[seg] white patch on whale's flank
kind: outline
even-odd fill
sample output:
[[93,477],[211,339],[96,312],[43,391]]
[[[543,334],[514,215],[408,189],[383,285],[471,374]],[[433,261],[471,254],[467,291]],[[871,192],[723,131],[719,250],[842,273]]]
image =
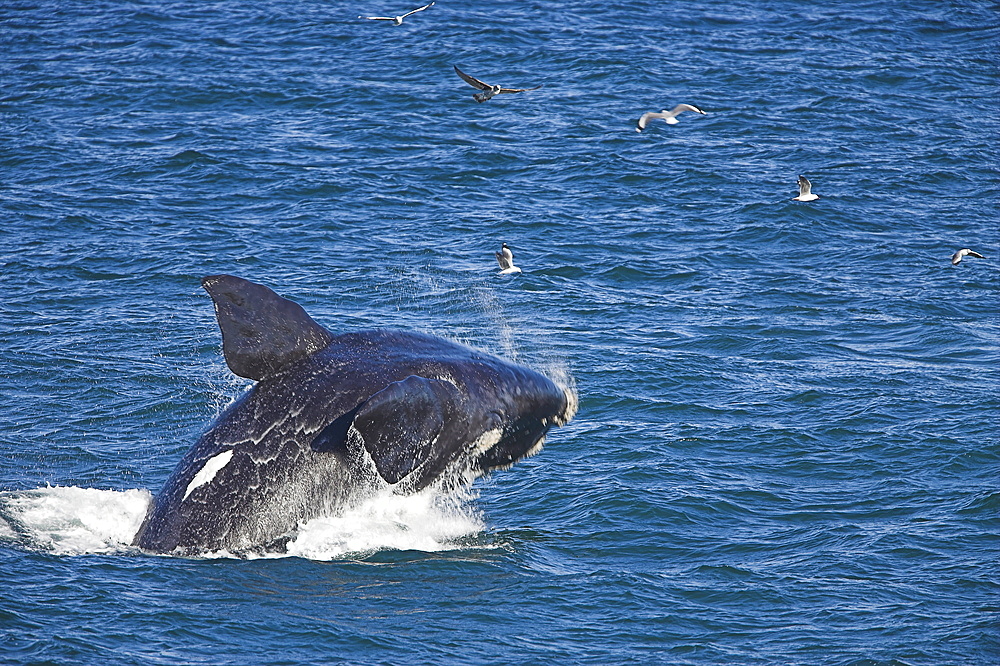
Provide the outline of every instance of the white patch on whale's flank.
[[212,481],[218,472],[226,466],[230,461],[233,455],[234,451],[231,449],[218,454],[209,459],[188,485],[182,500],[186,500],[192,491],[201,486]]

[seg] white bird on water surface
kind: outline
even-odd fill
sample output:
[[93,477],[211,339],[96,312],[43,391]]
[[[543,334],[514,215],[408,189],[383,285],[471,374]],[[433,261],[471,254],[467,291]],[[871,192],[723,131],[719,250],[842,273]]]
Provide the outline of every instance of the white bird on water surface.
[[811,182],[805,177],[800,175],[798,179],[799,195],[792,200],[803,201],[810,201],[818,199],[819,196],[811,193]]
[[359,16],[358,19],[381,20],[392,21],[395,26],[402,25],[403,19],[417,12],[425,10],[434,5],[436,3],[432,1],[428,4],[398,16],[391,17],[369,16]]
[[678,124],[676,116],[685,111],[694,112],[703,115],[707,115],[705,112],[694,106],[682,102],[669,111],[664,110],[658,113],[654,112],[647,112],[642,115],[637,122],[636,132],[641,132],[650,120],[658,119],[662,119],[668,124]]
[[502,245],[501,250],[495,253],[496,258],[501,269],[500,274],[507,274],[520,273],[521,269],[513,264],[513,255],[508,245],[504,242]]
[[470,85],[483,91],[483,92],[473,94],[473,98],[480,103],[487,101],[498,94],[505,93],[515,93],[536,90],[542,87],[541,85],[530,88],[506,88],[499,85],[492,85],[484,82],[461,71],[458,67],[453,65],[457,75]]
[[958,265],[966,255],[967,256],[979,258],[985,258],[984,256],[976,252],[966,248],[967,249],[960,249],[954,253],[951,259],[951,263],[954,265]]

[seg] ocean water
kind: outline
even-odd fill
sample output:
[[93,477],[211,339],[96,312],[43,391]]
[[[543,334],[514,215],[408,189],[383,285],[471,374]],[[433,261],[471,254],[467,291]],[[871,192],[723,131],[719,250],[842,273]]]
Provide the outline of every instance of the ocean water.
[[[1000,664],[1000,88],[1000,5],[973,1],[541,2],[442,0],[398,25],[355,18],[404,12],[420,2],[69,2],[10,0],[0,10],[0,660],[12,664]],[[551,432],[544,451],[455,495],[385,496],[305,525],[285,556],[184,558],[147,555],[128,546],[151,498],[198,434],[249,384],[227,371],[211,304],[198,279],[227,272],[270,285],[336,333],[390,326],[433,333],[527,364],[577,388],[577,419]],[[452,66],[492,83],[542,89],[476,103]],[[635,132],[637,116],[682,102],[706,110]],[[501,277],[492,255],[508,242],[523,273]],[[810,177],[818,201],[794,202],[798,175]],[[949,263],[960,247],[986,256]]]

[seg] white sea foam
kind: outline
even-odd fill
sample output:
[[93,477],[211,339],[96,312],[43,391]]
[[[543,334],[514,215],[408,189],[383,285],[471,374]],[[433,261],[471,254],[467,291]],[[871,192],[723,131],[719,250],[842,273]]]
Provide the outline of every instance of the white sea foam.
[[0,540],[16,540],[18,537],[17,533],[9,523],[0,515]]
[[62,555],[115,552],[128,549],[147,511],[152,496],[147,490],[133,490],[119,491],[56,486],[26,491],[0,493],[0,513],[7,524],[5,529],[0,531],[0,537],[15,538],[29,546]]
[[314,519],[300,526],[297,537],[287,545],[287,555],[317,560],[328,560],[367,554],[380,550],[410,550],[433,552],[462,548],[461,540],[480,532],[486,527],[480,514],[462,498],[453,495],[447,496],[432,488],[413,495],[401,496],[387,492],[373,497],[335,516]]
[[[362,556],[381,550],[411,550],[433,552],[467,547],[461,541],[484,530],[485,525],[480,514],[470,503],[471,491],[447,495],[433,488],[414,495],[400,496],[387,491],[374,496],[334,516],[318,518],[301,525],[295,538],[289,542],[286,553],[268,553],[266,557],[294,556],[317,560],[328,560]],[[47,487],[28,491],[0,493],[0,539],[17,541],[28,547],[63,555],[100,554],[132,551],[131,544],[153,498],[147,490],[116,491],[73,487]],[[209,557],[233,556],[222,551],[205,555]]]

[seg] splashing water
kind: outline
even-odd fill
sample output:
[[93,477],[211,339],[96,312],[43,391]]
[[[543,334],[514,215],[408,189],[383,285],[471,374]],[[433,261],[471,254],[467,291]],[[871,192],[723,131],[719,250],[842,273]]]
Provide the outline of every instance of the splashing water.
[[436,490],[429,489],[413,495],[404,496],[388,493],[379,494],[335,516],[314,519],[302,525],[296,538],[287,545],[287,555],[317,560],[338,559],[350,554],[366,554],[385,549],[435,552],[463,547],[461,540],[482,531],[485,526],[481,516],[459,494],[445,495]]
[[0,493],[0,519],[6,523],[6,529],[0,529],[0,538],[15,538],[27,546],[59,554],[109,553],[128,549],[145,515],[152,497],[147,490],[116,491],[73,487],[47,487],[28,491]]
[[[461,541],[485,528],[481,515],[467,502],[473,497],[470,490],[445,494],[438,490],[429,489],[415,495],[401,496],[386,492],[374,496],[333,516],[317,518],[302,525],[283,553],[266,553],[266,557],[296,556],[316,560],[330,560],[367,554],[386,549],[433,552],[466,547]],[[48,487],[27,491],[0,493],[0,539],[15,541],[26,547],[62,555],[101,554],[135,551],[131,544],[152,500],[150,491],[136,489],[120,491],[67,487]],[[210,557],[233,557],[230,552],[207,553]],[[241,557],[255,557],[244,553]]]

